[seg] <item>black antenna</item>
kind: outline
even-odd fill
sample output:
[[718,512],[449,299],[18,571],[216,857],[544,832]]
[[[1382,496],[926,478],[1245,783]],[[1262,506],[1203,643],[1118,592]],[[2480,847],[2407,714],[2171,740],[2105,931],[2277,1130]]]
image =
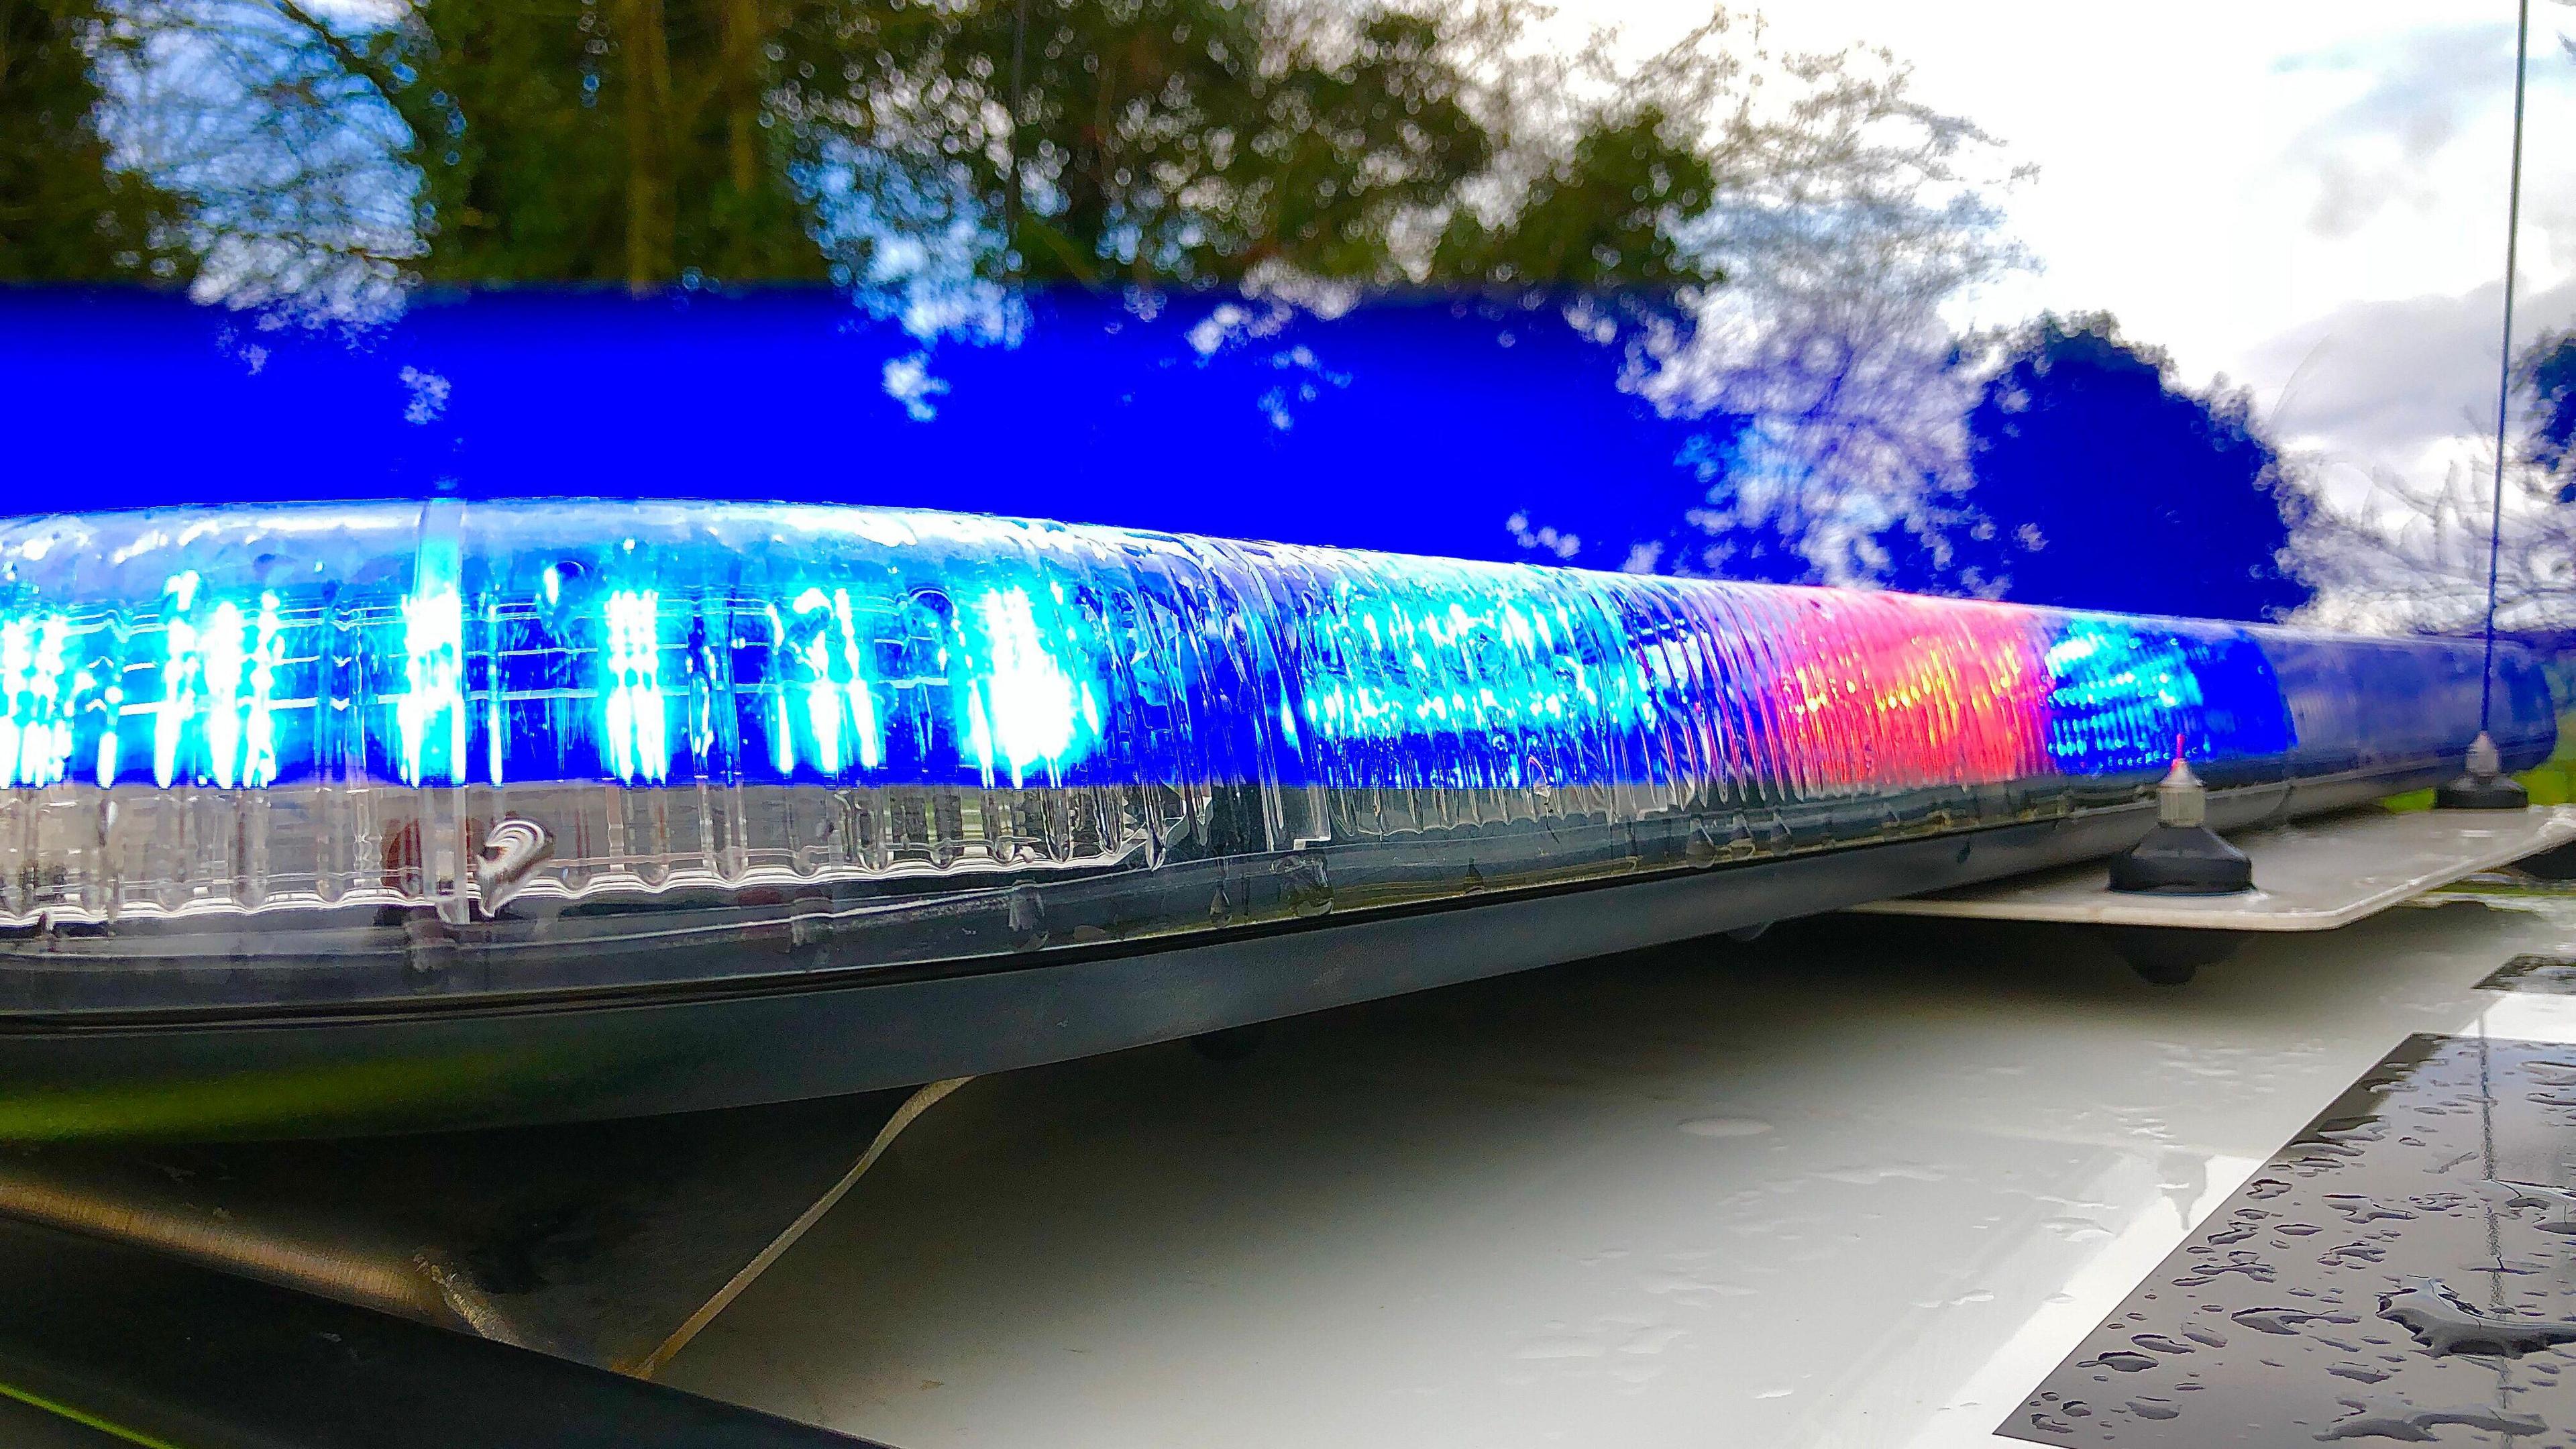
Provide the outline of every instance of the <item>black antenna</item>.
[[2500,755],[2491,735],[2500,569],[2500,542],[2512,367],[2513,315],[2518,265],[2519,206],[2525,115],[2530,0],[2519,0],[2502,337],[2500,352],[2495,465],[2491,506],[2479,731],[2468,752],[2465,775],[2436,791],[2438,808],[2519,809],[2527,805],[2527,792],[2501,773]]

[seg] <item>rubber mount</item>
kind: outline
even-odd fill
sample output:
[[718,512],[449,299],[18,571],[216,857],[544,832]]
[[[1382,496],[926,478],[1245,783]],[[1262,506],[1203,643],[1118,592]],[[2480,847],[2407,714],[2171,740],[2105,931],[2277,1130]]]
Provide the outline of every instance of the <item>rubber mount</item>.
[[2225,895],[2248,891],[2254,886],[2250,858],[2203,825],[2159,824],[2127,851],[2111,858],[2109,888],[2119,892],[2195,896]]
[[2529,805],[2528,791],[2518,782],[2502,774],[2482,775],[2472,773],[2463,775],[2437,788],[2435,795],[2435,808],[2449,810],[2523,810]]
[[2243,932],[2179,927],[2112,927],[2105,930],[2109,943],[2144,982],[2161,986],[2179,986],[2191,983],[2200,967],[2224,961],[2233,955],[2245,940]]

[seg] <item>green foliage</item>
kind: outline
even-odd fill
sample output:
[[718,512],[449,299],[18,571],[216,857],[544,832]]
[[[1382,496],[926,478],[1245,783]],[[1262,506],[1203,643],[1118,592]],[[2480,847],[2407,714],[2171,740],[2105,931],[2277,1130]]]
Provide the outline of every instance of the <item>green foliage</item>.
[[95,0],[0,0],[0,281],[182,283],[193,273],[193,260],[177,240],[180,200],[135,171],[118,167],[99,122],[102,91],[93,59],[97,51],[126,44]]
[[1094,285],[1234,282],[1267,262],[1326,278],[1380,279],[1390,271],[1388,235],[1403,209],[1436,206],[1489,160],[1489,138],[1461,100],[1467,85],[1435,20],[1401,11],[1367,11],[1330,37],[1296,32],[1272,7],[1224,0],[1034,0],[1028,7],[989,2],[950,10],[835,8],[798,31],[849,40],[777,77],[781,106],[800,117],[799,139],[818,171],[840,159],[866,173],[877,230],[851,237],[851,268],[865,274],[892,240],[962,222],[979,235],[978,272]]
[[[2560,716],[2557,747],[2548,761],[2513,777],[2526,787],[2533,805],[2546,806],[2576,804],[2576,711]],[[2389,810],[2403,812],[2430,810],[2433,806],[2435,791],[2427,789],[2386,798],[2381,804]]]
[[1339,55],[1288,32],[1263,7],[1220,0],[1144,0],[1143,4],[1051,3],[1035,6],[1028,35],[1016,44],[1010,7],[991,4],[963,19],[956,45],[941,46],[949,98],[932,116],[908,115],[876,137],[881,153],[901,155],[904,134],[971,134],[970,108],[1020,118],[988,147],[956,147],[954,163],[984,214],[1004,217],[1018,274],[1032,280],[1143,284],[1236,282],[1265,262],[1332,279],[1383,280],[1392,272],[1389,237],[1400,212],[1438,205],[1490,159],[1490,138],[1461,102],[1466,81],[1446,52],[1436,21],[1391,10],[1362,14]]
[[[1764,178],[1723,176],[1719,93],[1737,71],[1715,22],[1641,78],[1595,69],[1540,78],[1518,46],[1530,14],[1503,0],[1488,9],[1244,0],[416,0],[372,24],[290,0],[123,0],[138,27],[166,43],[135,67],[145,110],[190,113],[146,171],[183,180],[198,250],[247,276],[265,269],[312,288],[340,257],[365,277],[451,284],[819,280],[897,286],[920,280],[1230,287],[1269,273],[1372,286],[1685,289],[1721,279],[1699,223],[1729,189],[1757,189]],[[56,108],[91,125],[96,87]],[[90,184],[127,184],[98,155]],[[370,172],[369,144],[391,169]]]
[[749,280],[821,280],[827,263],[809,229],[767,101],[780,14],[756,0],[433,0],[413,6],[404,23],[350,37],[286,0],[279,12],[401,119],[420,181],[414,204],[421,251],[408,265],[420,281],[488,285],[525,280],[667,282],[688,271]]
[[1653,287],[1711,286],[1723,279],[1715,261],[1689,248],[1675,235],[1672,220],[1702,214],[1714,201],[1718,183],[1710,159],[1692,146],[1672,139],[1673,126],[1660,109],[1649,105],[1624,120],[1605,118],[1575,141],[1566,159],[1532,184],[1526,202],[1501,226],[1491,226],[1470,210],[1455,216],[1434,254],[1433,271],[1441,276],[1584,289],[1641,285]]

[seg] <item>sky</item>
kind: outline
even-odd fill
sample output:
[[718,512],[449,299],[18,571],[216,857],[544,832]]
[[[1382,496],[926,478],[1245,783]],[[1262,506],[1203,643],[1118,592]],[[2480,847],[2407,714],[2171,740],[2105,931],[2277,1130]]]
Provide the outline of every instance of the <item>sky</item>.
[[[1983,0],[1974,8],[1895,0],[1802,0],[1765,11],[1773,43],[1793,49],[1882,44],[1913,66],[1920,99],[1978,122],[2039,173],[2007,198],[2010,225],[2039,266],[1964,303],[1954,319],[1971,326],[2012,322],[2041,310],[2113,312],[2131,340],[2164,347],[2193,386],[2220,376],[2250,388],[2281,440],[2312,455],[2317,476],[2339,500],[2364,503],[2376,472],[2434,484],[2468,451],[2461,435],[2493,427],[2504,261],[2514,35],[2511,0],[2336,0],[2168,0],[2157,6],[2108,7],[2055,0]],[[2576,63],[2560,36],[2576,34],[2576,3],[2534,0],[2516,335],[2576,326]],[[1673,36],[1707,12],[1689,0],[1607,0],[1585,16],[1619,25],[1633,48]]]

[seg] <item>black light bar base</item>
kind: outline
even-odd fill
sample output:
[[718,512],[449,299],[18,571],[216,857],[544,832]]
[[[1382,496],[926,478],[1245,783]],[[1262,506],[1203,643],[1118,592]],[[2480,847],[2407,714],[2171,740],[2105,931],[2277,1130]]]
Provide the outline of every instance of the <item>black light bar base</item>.
[[2120,892],[2195,896],[2232,894],[2253,889],[2252,867],[2249,857],[2202,824],[2186,826],[2159,824],[2132,848],[2110,859],[2110,888]]
[[2470,810],[2521,810],[2530,804],[2526,789],[2503,773],[2501,755],[2490,734],[2482,729],[2466,752],[2463,774],[2436,789],[2436,808]]
[[2449,810],[2521,810],[2530,805],[2528,791],[2510,776],[2465,774],[2436,789],[2435,808]]

